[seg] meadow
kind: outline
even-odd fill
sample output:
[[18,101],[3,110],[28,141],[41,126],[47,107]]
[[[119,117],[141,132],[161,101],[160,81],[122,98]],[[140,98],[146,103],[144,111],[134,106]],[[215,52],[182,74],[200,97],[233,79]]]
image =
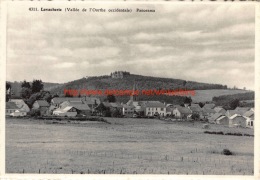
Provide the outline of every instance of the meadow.
[[215,97],[226,95],[230,95],[244,93],[250,92],[245,90],[228,89],[211,89],[209,90],[195,90],[196,93],[195,96],[191,96],[192,100],[192,102],[201,102],[212,101],[212,98]]
[[[33,173],[40,174],[44,173],[71,174],[151,174],[220,175],[253,175],[254,161],[253,147],[254,137],[242,136],[234,136],[210,134],[204,134],[203,123],[199,122],[169,122],[156,119],[116,118],[105,118],[110,124],[102,122],[71,122],[55,123],[50,121],[27,119],[18,119],[6,118],[6,173]],[[237,128],[230,128],[220,125],[211,124],[209,131],[216,131],[244,133],[254,135],[253,129]],[[235,154],[228,156],[222,154],[223,149],[228,149]]]

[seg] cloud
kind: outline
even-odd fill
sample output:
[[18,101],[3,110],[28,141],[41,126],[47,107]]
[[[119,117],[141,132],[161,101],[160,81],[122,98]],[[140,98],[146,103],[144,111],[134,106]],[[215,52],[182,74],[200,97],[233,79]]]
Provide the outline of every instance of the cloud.
[[[7,34],[7,80],[18,80],[29,79],[33,77],[41,78],[45,81],[54,82],[65,82],[86,76],[110,74],[110,72],[117,70],[126,70],[136,74],[174,78],[205,82],[226,84],[230,86],[246,87],[253,89],[254,85],[254,60],[255,14],[253,5],[206,4],[202,6],[195,4],[186,5],[180,4],[138,4],[138,8],[149,9],[155,9],[157,13],[135,13],[136,5],[117,4],[116,8],[133,8],[133,13],[87,13],[27,12],[28,7],[24,4],[20,9],[10,7],[8,15]],[[115,8],[115,4],[102,4],[102,8]],[[100,4],[91,4],[96,8],[100,8]],[[15,75],[19,72],[20,76]],[[39,68],[39,65],[45,68]]]

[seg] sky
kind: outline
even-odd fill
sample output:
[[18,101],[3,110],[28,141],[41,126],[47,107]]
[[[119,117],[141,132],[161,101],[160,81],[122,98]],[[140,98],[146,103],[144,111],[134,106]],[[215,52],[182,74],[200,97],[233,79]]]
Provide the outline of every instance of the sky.
[[[64,8],[69,5],[56,5],[48,3],[37,7],[63,8],[63,12],[30,12],[27,5],[16,7],[9,5],[7,29],[7,81],[18,81],[40,79],[46,82],[62,83],[90,76],[110,75],[110,73],[119,70],[128,71],[133,74],[181,79],[191,81],[221,84],[231,87],[236,86],[240,88],[254,89],[254,58],[255,18],[254,5],[244,4],[210,4],[206,5],[190,4],[168,4],[164,5],[120,4],[75,4],[71,7],[102,8],[132,8],[133,13],[114,13],[64,12]],[[155,9],[156,13],[135,13],[136,8],[145,9]]]

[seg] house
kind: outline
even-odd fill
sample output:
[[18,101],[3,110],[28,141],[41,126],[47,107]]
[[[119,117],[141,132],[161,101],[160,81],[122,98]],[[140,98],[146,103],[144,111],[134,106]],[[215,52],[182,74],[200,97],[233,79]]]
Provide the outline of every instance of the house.
[[229,118],[226,116],[224,115],[222,115],[216,119],[216,124],[229,125]]
[[216,120],[220,117],[223,116],[222,113],[216,113],[212,115],[208,118],[209,123],[213,123],[216,124]]
[[27,112],[27,113],[30,112],[30,108],[28,106],[24,101],[23,99],[10,99],[9,102],[14,102],[18,108],[22,111]]
[[234,110],[237,111],[242,115],[246,112],[250,110],[252,108],[248,107],[238,107]]
[[69,97],[56,97],[51,100],[51,105],[52,105],[58,108],[60,104],[64,102],[65,101],[81,101],[82,99],[83,98]]
[[60,104],[60,109],[64,109],[69,106],[71,106],[77,109],[77,114],[81,114],[89,116],[92,114],[92,111],[90,107],[82,101],[66,101]]
[[232,127],[238,126],[242,127],[246,127],[247,125],[247,123],[246,118],[239,114],[235,114],[233,115],[229,118],[230,122],[229,120],[229,126]]
[[122,107],[122,115],[124,115],[126,117],[133,117],[135,110],[135,106],[131,105],[124,104]]
[[208,109],[212,109],[216,106],[215,105],[214,103],[208,103],[210,104],[206,104],[202,107]]
[[33,103],[32,108],[32,110],[38,110],[40,114],[40,115],[44,115],[49,114],[49,110],[48,112],[50,106],[48,102],[44,100],[37,100]]
[[217,112],[215,113],[222,113],[220,114],[224,115],[226,114],[226,110],[223,108],[219,106],[218,106],[213,109]]
[[153,116],[166,116],[166,106],[162,103],[157,101],[153,102],[154,101],[149,101],[144,104],[143,105],[145,110],[144,111],[146,116],[150,117]]
[[57,116],[71,117],[75,117],[78,113],[76,112],[78,111],[75,107],[71,106],[68,106],[63,109],[61,109],[59,108],[53,111],[53,114]]
[[214,109],[208,108],[203,107],[202,110],[202,114],[201,119],[207,119],[211,116],[215,114],[216,112]]
[[246,112],[243,114],[243,117],[245,117],[247,122],[247,127],[251,128],[254,127],[254,111],[250,110]]
[[26,116],[27,114],[27,112],[22,109],[21,109],[13,102],[6,102],[6,115],[9,116],[15,116],[13,117],[20,116]]
[[183,119],[187,119],[191,117],[192,113],[192,112],[189,108],[180,106],[181,105],[175,105],[173,110],[173,114],[176,118]]
[[245,113],[235,110],[227,110],[225,114],[226,116],[230,118],[232,116],[236,114],[242,115]]

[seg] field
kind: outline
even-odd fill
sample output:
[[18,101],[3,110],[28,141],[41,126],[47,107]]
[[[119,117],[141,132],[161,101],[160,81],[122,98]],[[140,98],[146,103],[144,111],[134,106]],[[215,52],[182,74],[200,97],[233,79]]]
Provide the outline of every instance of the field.
[[191,96],[193,102],[201,102],[212,101],[212,99],[215,95],[215,97],[225,95],[230,95],[242,93],[246,93],[250,91],[242,90],[225,89],[213,89],[211,90],[195,90],[196,93],[195,96]]
[[[24,119],[18,119],[6,118],[6,173],[52,173],[83,174],[170,174],[231,175],[253,175],[253,144],[254,137],[205,134],[201,122],[168,122],[156,119],[112,118],[106,118],[112,124],[97,122],[91,122],[79,123],[65,122],[62,124],[54,124],[49,121]],[[253,129],[228,128],[220,125],[210,125],[209,131],[238,132],[245,133],[253,135]],[[220,153],[224,149],[228,149],[234,153],[234,155],[227,156]]]

